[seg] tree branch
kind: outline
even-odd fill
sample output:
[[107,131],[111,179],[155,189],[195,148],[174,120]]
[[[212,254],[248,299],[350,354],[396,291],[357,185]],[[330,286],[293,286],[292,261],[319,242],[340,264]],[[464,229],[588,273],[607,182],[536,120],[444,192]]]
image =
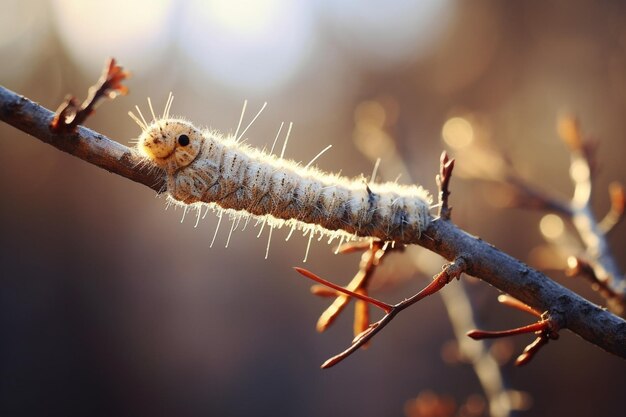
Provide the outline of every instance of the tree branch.
[[[557,321],[560,328],[567,328],[592,343],[622,358],[626,358],[626,321],[595,305],[555,282],[543,274],[476,237],[470,235],[447,220],[432,221],[422,235],[413,242],[437,253],[451,261],[461,256],[466,262],[466,272],[483,280],[504,292],[541,311],[548,311],[551,318]],[[52,112],[13,92],[0,86],[0,119],[46,143],[104,169],[145,185],[159,192],[164,189],[163,175],[157,171],[141,169],[141,160],[128,148],[96,132],[81,126],[73,134],[53,134],[49,127],[54,116]]]
[[53,112],[7,89],[0,85],[0,120],[5,122],[28,134],[61,150],[106,170],[147,186],[158,192],[162,192],[165,186],[162,173],[154,170],[141,169],[143,161],[133,153],[131,149],[101,134],[79,125],[75,132],[67,133],[53,133],[50,126],[55,116]]
[[477,237],[471,235],[449,222],[435,220],[416,243],[439,254],[450,261],[462,254],[468,262],[467,273],[484,281],[540,311],[548,311],[551,317],[559,322],[559,328],[567,328],[592,343],[623,358],[626,358],[626,321],[604,309],[592,303],[552,280],[547,276],[505,253]]

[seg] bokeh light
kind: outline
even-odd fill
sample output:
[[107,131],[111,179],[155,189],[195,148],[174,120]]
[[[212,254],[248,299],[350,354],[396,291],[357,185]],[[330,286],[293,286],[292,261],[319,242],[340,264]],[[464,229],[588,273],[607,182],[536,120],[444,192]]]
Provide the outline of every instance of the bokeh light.
[[271,0],[213,0],[209,1],[195,0],[182,5],[181,18],[177,24],[180,46],[188,58],[200,65],[211,78],[232,88],[250,93],[272,90],[289,80],[309,56],[314,41],[311,3],[303,1]]
[[547,238],[545,239],[553,240],[557,239],[563,235],[565,229],[563,221],[558,215],[552,214],[548,214],[543,216],[540,222],[539,226],[541,233]]
[[474,131],[472,125],[467,119],[460,117],[452,117],[445,122],[442,129],[442,136],[446,144],[457,150],[468,146],[474,141]]
[[100,1],[96,0],[53,0],[53,16],[59,36],[67,51],[88,72],[98,71],[105,59],[111,55],[135,71],[144,72],[155,65],[168,50],[170,39],[170,21],[174,4],[169,0],[139,0],[135,1],[117,0]]
[[577,182],[583,182],[589,180],[590,172],[588,164],[583,160],[576,160],[572,162],[570,169],[570,174],[573,180]]

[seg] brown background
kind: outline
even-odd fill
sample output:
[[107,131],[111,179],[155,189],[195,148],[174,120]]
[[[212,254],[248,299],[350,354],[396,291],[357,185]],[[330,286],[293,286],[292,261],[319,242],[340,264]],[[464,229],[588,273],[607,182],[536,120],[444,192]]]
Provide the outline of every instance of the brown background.
[[[164,211],[165,201],[146,188],[107,173],[0,124],[0,415],[128,416],[133,415],[235,415],[362,416],[401,415],[404,403],[426,389],[450,394],[459,402],[481,389],[468,365],[448,366],[441,360],[441,346],[453,337],[444,308],[436,296],[405,312],[365,350],[333,369],[320,372],[318,364],[348,344],[351,324],[346,316],[327,334],[316,335],[313,324],[327,302],[308,295],[308,284],[290,268],[301,264],[307,240],[298,237],[284,243],[284,232],[275,232],[269,260],[264,260],[266,234],[258,240],[254,229],[234,234],[229,249],[224,248],[229,224],[223,225],[214,248],[208,249],[217,219],[210,214],[196,229],[191,216],[180,225],[181,210]],[[160,110],[169,91],[175,91],[174,113],[224,131],[233,131],[244,97],[255,110],[266,99],[270,107],[248,133],[252,146],[269,145],[281,120],[295,122],[287,156],[306,161],[331,142],[335,146],[317,165],[353,176],[371,172],[371,164],[352,145],[353,111],[360,101],[384,97],[398,103],[398,119],[391,131],[415,178],[433,190],[443,123],[458,114],[481,122],[485,138],[509,154],[526,177],[564,197],[570,194],[567,153],[555,134],[555,118],[565,110],[579,114],[584,130],[601,139],[595,207],[600,214],[609,208],[605,190],[610,180],[626,180],[624,165],[626,123],[626,8],[623,2],[540,1],[522,2],[450,2],[451,15],[441,26],[442,35],[430,51],[388,64],[351,46],[340,27],[316,8],[314,44],[301,67],[279,86],[247,92],[210,77],[172,41],[164,42],[159,57],[143,57],[141,48],[120,57],[115,48],[93,62],[76,59],[71,42],[59,35],[60,2],[6,2],[14,33],[0,32],[0,83],[53,109],[69,91],[83,97],[107,55],[114,55],[135,74],[128,84],[132,95],[103,104],[87,126],[126,144],[139,130],[125,113],[150,94]],[[531,393],[534,405],[525,415],[617,415],[623,407],[625,363],[565,332],[560,340],[547,346],[530,366],[518,370],[506,364],[503,371],[511,388]],[[452,198],[455,222],[527,262],[531,251],[542,241],[538,228],[539,213],[497,208],[488,203],[494,191],[483,184],[455,178]],[[529,318],[496,305],[494,290],[483,284],[471,286],[478,319],[486,329],[525,324]],[[329,279],[345,283],[355,270],[358,258],[333,256],[330,246],[314,244],[306,266]],[[419,275],[405,285],[375,294],[391,302],[410,295],[427,281]],[[565,279],[560,272],[548,271],[552,277],[597,302],[601,301],[584,283]],[[610,238],[620,263],[626,235],[622,224]],[[116,31],[116,10],[103,18]],[[517,352],[530,340],[521,336],[513,341]],[[138,71],[131,64],[150,58],[152,63]],[[175,17],[163,29],[167,34],[178,29]],[[329,61],[341,68],[341,78],[325,66]]]

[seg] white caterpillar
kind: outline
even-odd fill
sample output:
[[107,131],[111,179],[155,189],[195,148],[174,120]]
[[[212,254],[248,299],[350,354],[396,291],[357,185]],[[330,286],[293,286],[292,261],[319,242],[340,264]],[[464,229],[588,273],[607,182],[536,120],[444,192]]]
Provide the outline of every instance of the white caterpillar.
[[336,238],[351,240],[360,237],[376,238],[386,242],[407,243],[415,241],[428,225],[430,220],[429,209],[432,200],[428,192],[420,186],[406,186],[392,182],[367,184],[364,178],[350,179],[334,174],[327,174],[308,164],[307,166],[253,148],[240,141],[242,135],[224,136],[214,131],[198,129],[185,120],[169,117],[172,100],[171,94],[161,118],[157,119],[150,103],[153,121],[148,124],[137,107],[141,119],[128,112],[142,129],[137,146],[140,153],[165,172],[168,195],[176,201],[199,209],[205,204],[219,212],[220,220],[224,210],[233,220],[233,229],[242,216],[255,217],[272,228],[291,227],[291,231],[298,229],[310,234],[309,241],[317,234],[330,237],[329,242]]

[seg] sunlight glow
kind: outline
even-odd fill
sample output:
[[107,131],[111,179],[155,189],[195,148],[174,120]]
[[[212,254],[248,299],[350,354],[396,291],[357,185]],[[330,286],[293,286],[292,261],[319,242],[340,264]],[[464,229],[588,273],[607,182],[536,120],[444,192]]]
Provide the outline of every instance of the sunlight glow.
[[572,162],[570,168],[570,172],[571,178],[577,182],[583,182],[588,180],[590,175],[590,171],[587,162],[581,159],[577,159]]
[[381,130],[384,126],[386,118],[386,113],[385,109],[380,102],[372,100],[368,101],[364,101],[358,104],[354,113],[355,123],[360,126],[363,127],[371,126]]
[[281,6],[279,0],[211,0],[206,2],[208,10],[213,17],[215,23],[222,26],[225,29],[229,29],[232,33],[247,36],[254,36],[268,30],[274,16]]
[[474,131],[472,125],[467,119],[460,117],[453,117],[446,121],[442,129],[442,135],[445,142],[452,148],[457,150],[468,146],[474,141]]
[[61,40],[70,54],[85,68],[91,71],[99,71],[105,59],[112,56],[134,71],[141,71],[154,65],[167,50],[166,46],[169,40],[168,21],[171,11],[172,2],[168,0],[138,0],[134,1],[120,0],[97,1],[93,0],[53,0],[53,16]]
[[386,1],[372,0],[320,0],[330,28],[338,42],[342,44],[348,53],[358,55],[363,64],[380,69],[411,61],[427,54],[436,48],[443,35],[454,12],[456,6],[452,0],[390,0]]
[[562,219],[558,216],[554,214],[547,214],[541,219],[539,227],[542,234],[548,239],[553,240],[558,238],[562,236],[564,232],[564,224]]
[[313,15],[310,2],[282,0],[215,0],[207,1],[195,0],[185,4],[179,24],[180,32],[179,44],[183,51],[209,75],[230,87],[251,93],[250,90],[267,91],[287,81],[302,64],[311,51]]

